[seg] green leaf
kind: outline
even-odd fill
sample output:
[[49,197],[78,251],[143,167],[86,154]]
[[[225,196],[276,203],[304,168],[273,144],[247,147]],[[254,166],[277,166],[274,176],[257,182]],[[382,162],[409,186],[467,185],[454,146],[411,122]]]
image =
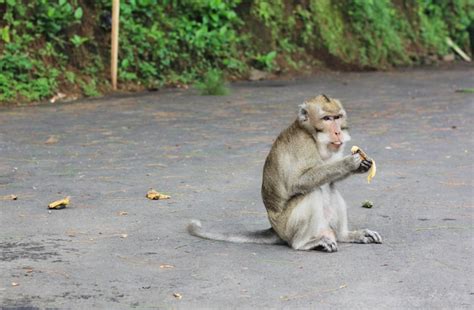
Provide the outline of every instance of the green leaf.
[[49,7],[47,10],[47,14],[48,18],[52,19],[55,14],[55,9],[53,7]]
[[130,63],[130,61],[126,58],[122,60],[121,63],[121,67],[124,69],[128,68]]
[[79,20],[80,19],[81,19],[83,15],[83,11],[81,7],[78,7],[75,11],[74,15],[75,19]]
[[276,56],[277,55],[276,51],[273,51],[269,52],[266,56],[271,62]]
[[10,39],[9,26],[6,26],[1,29],[1,36],[3,41],[7,43],[11,42],[10,41]]

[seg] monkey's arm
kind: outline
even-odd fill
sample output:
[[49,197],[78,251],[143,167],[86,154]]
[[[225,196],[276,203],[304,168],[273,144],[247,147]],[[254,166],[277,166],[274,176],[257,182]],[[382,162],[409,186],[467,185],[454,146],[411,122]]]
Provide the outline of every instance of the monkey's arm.
[[362,161],[359,155],[356,154],[347,156],[342,159],[332,163],[315,166],[305,171],[300,175],[296,176],[296,179],[290,191],[292,195],[308,193],[314,189],[328,183],[340,180],[345,178],[356,171],[360,166]]

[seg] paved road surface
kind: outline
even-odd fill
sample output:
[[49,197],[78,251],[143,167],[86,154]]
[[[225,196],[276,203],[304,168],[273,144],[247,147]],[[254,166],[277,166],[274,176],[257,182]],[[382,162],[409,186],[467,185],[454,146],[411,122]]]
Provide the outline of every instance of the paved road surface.
[[[0,305],[4,307],[139,309],[233,308],[404,309],[472,309],[474,295],[473,248],[473,141],[474,94],[458,93],[456,89],[474,86],[474,67],[445,69],[406,70],[402,72],[325,74],[301,80],[233,84],[231,96],[219,97],[200,96],[193,90],[167,90],[133,96],[87,100],[73,103],[0,109],[0,196],[15,194],[19,200],[0,199]],[[226,231],[255,230],[269,227],[260,195],[261,172],[264,160],[274,137],[296,117],[296,106],[305,99],[320,93],[341,99],[348,112],[354,144],[362,147],[377,160],[378,174],[369,186],[363,176],[355,176],[339,185],[349,205],[349,220],[352,227],[369,228],[380,232],[385,241],[382,245],[340,244],[338,253],[298,252],[284,246],[242,245],[203,240],[187,235],[185,227],[190,218],[200,218],[207,227]],[[47,203],[71,195],[72,204],[66,209],[48,212]],[[144,197],[149,187],[171,195],[170,201],[152,201]],[[371,210],[359,206],[367,198],[376,204]]]

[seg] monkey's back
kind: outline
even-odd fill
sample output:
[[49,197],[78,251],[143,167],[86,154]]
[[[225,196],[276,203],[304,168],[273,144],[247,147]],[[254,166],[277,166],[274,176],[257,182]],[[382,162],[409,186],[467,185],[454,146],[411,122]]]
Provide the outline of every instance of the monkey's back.
[[291,184],[295,184],[298,177],[317,162],[320,158],[315,141],[312,136],[295,121],[292,125],[282,131],[273,144],[264,164],[262,186],[262,198],[269,215],[276,216],[286,208],[289,200],[293,198]]

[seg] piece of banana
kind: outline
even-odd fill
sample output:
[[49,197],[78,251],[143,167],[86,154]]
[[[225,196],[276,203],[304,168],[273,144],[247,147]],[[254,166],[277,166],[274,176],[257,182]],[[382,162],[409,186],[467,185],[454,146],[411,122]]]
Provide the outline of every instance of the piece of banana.
[[151,189],[151,190],[147,192],[146,197],[151,200],[158,200],[169,199],[172,198],[168,195],[167,195],[160,193],[153,189]]
[[359,153],[360,156],[365,160],[371,160],[372,164],[371,168],[369,170],[367,178],[368,183],[370,184],[371,180],[375,177],[376,171],[376,165],[374,160],[369,158],[365,152],[360,148],[357,146],[353,146],[351,149],[351,153],[354,154]]
[[50,209],[61,209],[66,207],[70,202],[70,198],[69,196],[65,198],[60,200],[55,201],[49,204],[48,207]]

